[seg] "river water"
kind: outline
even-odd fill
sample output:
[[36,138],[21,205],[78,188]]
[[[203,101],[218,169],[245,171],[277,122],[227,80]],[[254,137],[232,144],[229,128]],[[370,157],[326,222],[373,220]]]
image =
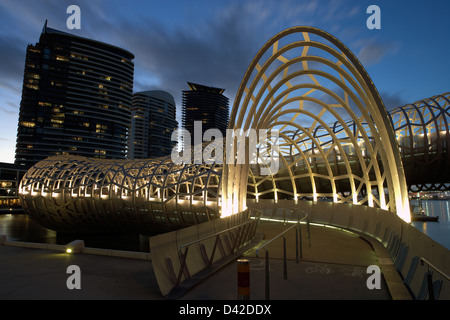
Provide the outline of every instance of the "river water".
[[92,235],[60,234],[52,230],[44,228],[35,222],[27,214],[0,214],[0,234],[6,235],[8,241],[17,241],[32,242],[52,244],[60,244],[64,245],[74,240],[80,239],[84,240],[86,247],[120,250],[149,252],[149,247],[148,236],[132,234],[116,234],[112,235],[108,234]]
[[[132,235],[97,235],[93,236],[85,235],[62,235],[42,227],[24,214],[0,214],[0,234],[6,235],[8,240],[13,241],[21,241],[54,244],[66,244],[77,239],[83,239],[87,247],[134,251],[140,251],[149,252],[149,247],[148,236]],[[413,226],[450,250],[450,200],[441,201],[437,200],[422,200],[422,207],[428,216],[439,216],[439,222],[412,222]]]
[[426,234],[430,237],[437,242],[441,244],[450,250],[450,200],[422,200],[422,207],[424,210],[426,215],[435,217],[439,217],[439,222],[415,222],[410,223],[419,230]]

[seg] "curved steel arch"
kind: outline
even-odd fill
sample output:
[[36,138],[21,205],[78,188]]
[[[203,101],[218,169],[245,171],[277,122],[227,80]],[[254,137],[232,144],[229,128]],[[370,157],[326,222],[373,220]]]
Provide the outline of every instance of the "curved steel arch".
[[[342,137],[330,134],[327,142],[310,141],[311,147],[302,151],[301,156],[315,162],[316,170],[309,173],[312,178],[312,197],[314,201],[322,195],[317,193],[314,180],[327,179],[332,183],[341,180],[349,180],[351,187],[351,202],[356,204],[367,203],[372,206],[376,203],[384,209],[394,211],[406,221],[410,220],[409,202],[405,177],[391,122],[383,103],[372,81],[359,61],[348,48],[332,35],[316,28],[300,26],[287,29],[276,35],[263,46],[250,64],[240,85],[230,117],[230,129],[246,131],[250,128],[272,130],[279,124],[281,137],[285,137],[286,126],[300,130],[308,136],[315,128],[318,122],[324,125],[325,121],[321,120],[325,113],[342,108],[347,116],[355,121],[360,131],[356,136],[347,135]],[[246,206],[248,175],[251,164],[224,164],[222,184],[222,214],[226,215],[244,210]],[[317,110],[316,117],[304,110],[304,105],[301,101],[297,108],[285,110],[275,104],[269,104],[269,100],[275,101],[274,95],[282,89],[287,100],[290,93],[297,93],[292,89],[298,82],[310,91],[296,94],[304,97],[316,94],[317,88],[325,86],[319,82],[332,83],[331,91],[337,93],[343,90],[343,96],[334,103],[328,103]],[[358,142],[363,141],[369,154],[362,158],[362,152],[358,152],[358,161],[365,169],[361,177],[354,175],[351,170],[351,164],[342,150],[345,146],[352,145],[355,150],[359,149]],[[296,163],[287,165],[274,175],[277,183],[284,180],[291,180],[292,190],[297,190],[291,178],[297,175],[292,169]],[[344,174],[330,173],[329,156],[338,154],[343,161],[347,170]],[[295,123],[304,120],[297,117],[301,113],[314,119],[311,127],[299,126]],[[293,154],[283,154],[282,149],[278,155],[287,164],[286,158],[293,159]],[[363,187],[367,190],[367,197],[359,201],[358,196]],[[292,120],[280,122],[280,118],[292,113]],[[254,174],[253,168],[251,180],[263,180],[266,178]],[[312,48],[325,56],[320,56],[308,53]],[[320,172],[320,165],[328,167],[326,173]],[[321,159],[313,150],[321,148]],[[305,195],[297,192],[292,198],[296,199]],[[287,40],[289,43],[279,49],[280,43]],[[347,203],[349,197],[345,196],[338,199]],[[278,187],[272,189],[276,201]],[[375,181],[369,178],[374,170],[376,177]],[[328,95],[317,100],[330,99]],[[387,200],[383,193],[387,188]],[[335,201],[339,189],[333,195]],[[339,76],[335,77],[327,68]],[[311,40],[315,36],[319,41]],[[268,118],[267,114],[272,114],[272,118]],[[367,128],[362,128],[363,121]]]

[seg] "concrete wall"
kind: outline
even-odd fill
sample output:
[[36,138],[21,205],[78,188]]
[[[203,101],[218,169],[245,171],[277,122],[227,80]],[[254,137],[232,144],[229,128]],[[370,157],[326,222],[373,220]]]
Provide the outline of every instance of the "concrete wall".
[[[284,207],[296,211],[304,210],[310,215],[310,222],[336,226],[359,232],[376,239],[388,249],[400,275],[403,279],[407,278],[414,257],[422,257],[426,259],[446,274],[450,275],[450,251],[446,248],[401,219],[394,213],[380,209],[359,205],[325,202],[298,201],[297,205],[293,200],[283,200],[275,204],[270,200],[261,200],[257,203],[251,200],[247,200],[247,205],[261,210],[265,213],[264,217],[283,217],[281,213]],[[427,270],[427,266],[418,263],[413,276],[407,286],[414,298],[418,298],[424,278],[424,274]],[[450,299],[450,282],[434,271],[433,280],[442,280],[442,286],[440,292],[439,299]],[[273,214],[278,211],[277,215]]]

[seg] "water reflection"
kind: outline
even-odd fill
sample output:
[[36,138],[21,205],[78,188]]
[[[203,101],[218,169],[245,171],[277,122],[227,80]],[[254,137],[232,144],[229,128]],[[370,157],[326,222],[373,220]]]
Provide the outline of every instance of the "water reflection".
[[42,227],[31,219],[28,215],[24,214],[4,214],[0,216],[0,234],[4,234],[7,235],[7,239],[13,241],[40,242],[40,243],[57,244],[57,236],[56,232]]
[[61,234],[51,230],[44,228],[35,222],[27,214],[2,214],[0,217],[0,234],[7,235],[7,240],[14,241],[34,242],[52,244],[60,244],[64,245],[74,240],[79,239],[84,240],[86,248],[87,247],[133,251],[149,252],[149,247],[148,236],[144,236],[136,234],[104,234],[98,235],[76,234]]
[[412,222],[412,225],[422,232],[426,234],[434,240],[446,247],[448,249],[450,249],[450,200],[422,200],[422,207],[425,211],[426,215],[435,217],[439,217],[439,222],[417,222],[419,221]]

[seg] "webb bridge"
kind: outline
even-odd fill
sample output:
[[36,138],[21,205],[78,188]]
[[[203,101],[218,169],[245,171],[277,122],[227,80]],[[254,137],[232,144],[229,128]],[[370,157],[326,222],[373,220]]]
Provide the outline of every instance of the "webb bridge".
[[448,150],[450,145],[449,126],[450,93],[446,93],[387,111],[372,81],[362,65],[346,46],[330,34],[312,27],[294,27],[281,32],[268,41],[253,59],[245,74],[234,102],[229,128],[246,132],[250,129],[279,130],[278,141],[268,140],[265,149],[280,161],[277,171],[267,175],[260,174],[266,160],[252,163],[228,163],[174,164],[170,156],[156,159],[134,160],[111,160],[66,156],[55,156],[35,164],[25,175],[19,188],[22,205],[27,212],[45,226],[59,231],[128,229],[144,232],[152,230],[171,230],[196,224],[237,213],[246,209],[247,200],[257,202],[261,199],[303,201],[326,201],[364,205],[393,212],[407,222],[410,218],[408,191],[448,189],[450,179]]
[[[258,160],[251,162],[174,163],[170,156],[156,159],[132,160],[111,160],[66,156],[51,157],[36,164],[24,175],[19,187],[20,202],[27,213],[45,227],[63,232],[132,231],[142,233],[165,232],[159,239],[150,242],[155,270],[162,291],[166,293],[189,276],[182,272],[187,266],[198,271],[219,259],[231,254],[254,236],[254,229],[247,229],[251,222],[282,209],[298,214],[305,213],[310,221],[345,228],[376,239],[388,248],[402,277],[414,279],[410,286],[423,280],[416,270],[418,260],[434,262],[439,270],[450,270],[449,251],[425,236],[410,225],[409,191],[448,189],[450,178],[448,153],[450,144],[449,127],[450,92],[435,96],[388,111],[370,77],[355,55],[341,42],[330,34],[317,28],[300,26],[287,29],[272,37],[257,53],[245,73],[234,101],[228,128],[248,133],[251,129],[278,133],[278,139],[261,142],[255,154],[249,154],[247,159],[254,157]],[[262,175],[269,168],[268,155],[280,163],[276,171]],[[182,252],[179,246],[187,243],[192,240],[191,260],[186,259],[187,247]],[[243,145],[233,141],[231,148],[233,156]],[[180,270],[176,280],[173,270]],[[234,245],[226,248],[232,238]],[[244,152],[249,152],[247,143]],[[210,255],[211,259],[201,259]]]

